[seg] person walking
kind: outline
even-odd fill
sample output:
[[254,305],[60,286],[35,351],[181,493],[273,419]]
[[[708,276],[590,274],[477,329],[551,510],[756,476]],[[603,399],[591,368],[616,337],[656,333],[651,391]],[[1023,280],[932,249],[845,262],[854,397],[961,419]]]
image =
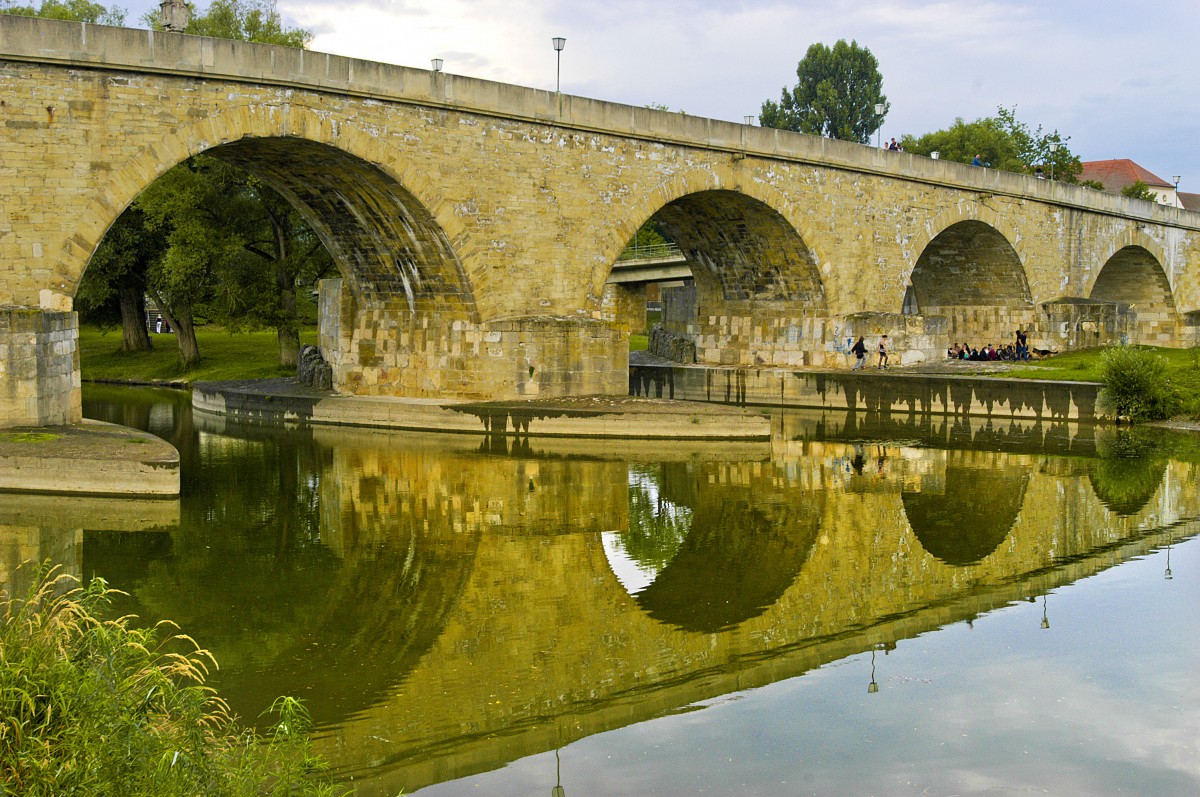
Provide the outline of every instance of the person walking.
[[859,336],[857,340],[852,346],[851,351],[857,358],[852,370],[859,370],[865,366],[865,359],[866,349],[863,336]]
[[877,368],[888,368],[888,353],[887,349],[888,343],[888,336],[885,334],[880,337],[878,345],[878,359]]

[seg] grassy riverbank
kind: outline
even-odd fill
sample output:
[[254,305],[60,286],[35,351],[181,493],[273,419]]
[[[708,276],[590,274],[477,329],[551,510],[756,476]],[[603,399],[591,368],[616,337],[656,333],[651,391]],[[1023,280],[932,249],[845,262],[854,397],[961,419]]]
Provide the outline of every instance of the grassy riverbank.
[[[168,334],[151,335],[154,348],[148,352],[126,353],[121,351],[121,330],[102,332],[97,327],[81,326],[79,334],[80,369],[83,380],[146,383],[188,384],[198,381],[210,381],[271,378],[294,375],[296,369],[281,367],[278,363],[278,345],[275,331],[230,333],[220,327],[208,326],[198,328],[196,334],[202,362],[185,371],[180,363],[175,336]],[[301,343],[316,343],[316,329],[306,329],[301,332]]]
[[[1096,348],[1056,355],[1046,359],[1015,367],[994,376],[1005,378],[1103,382],[1102,355],[1104,349]],[[1173,390],[1179,395],[1183,416],[1194,419],[1200,419],[1200,348],[1181,349],[1145,347],[1166,360],[1165,375]]]

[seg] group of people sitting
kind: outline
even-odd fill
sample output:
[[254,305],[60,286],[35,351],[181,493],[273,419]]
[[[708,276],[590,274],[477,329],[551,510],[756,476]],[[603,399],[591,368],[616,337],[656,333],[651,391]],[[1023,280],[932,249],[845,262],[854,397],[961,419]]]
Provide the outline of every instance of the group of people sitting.
[[965,342],[961,343],[955,343],[947,352],[947,358],[974,361],[1027,361],[1031,358],[1027,334],[1022,328],[1015,331],[1015,343],[1003,344],[998,350],[990,343],[978,349],[972,348]]

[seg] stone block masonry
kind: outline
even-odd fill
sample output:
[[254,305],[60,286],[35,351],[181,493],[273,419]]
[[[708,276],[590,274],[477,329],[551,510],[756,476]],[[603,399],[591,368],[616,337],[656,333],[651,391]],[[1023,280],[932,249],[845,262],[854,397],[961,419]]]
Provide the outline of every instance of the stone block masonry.
[[[311,224],[339,267],[342,285],[322,347],[340,393],[473,399],[625,392],[628,333],[636,323],[629,300],[605,289],[615,261],[636,230],[652,218],[681,247],[697,286],[693,328],[688,330],[700,362],[744,366],[845,366],[839,347],[856,318],[895,319],[887,334],[905,342],[908,359],[944,349],[957,333],[995,344],[1029,323],[1033,346],[1062,349],[1063,331],[1043,309],[1065,298],[1129,303],[1135,316],[1125,327],[1131,340],[1184,346],[1195,329],[1181,320],[1200,310],[1200,214],[1031,178],[842,142],[287,48],[0,15],[0,203],[0,305],[41,313],[68,313],[89,259],[117,216],[156,178],[194,154],[205,153],[245,168],[289,199]],[[0,423],[40,423],[79,415],[73,343],[48,332],[33,346],[12,326],[0,338],[8,364],[0,377]],[[23,359],[44,358],[32,383]]]

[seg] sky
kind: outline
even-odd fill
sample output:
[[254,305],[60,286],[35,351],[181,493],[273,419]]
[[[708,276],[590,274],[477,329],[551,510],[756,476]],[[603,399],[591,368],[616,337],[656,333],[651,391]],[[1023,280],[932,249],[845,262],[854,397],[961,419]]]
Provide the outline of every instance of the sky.
[[[740,122],[796,83],[796,65],[811,43],[853,39],[877,56],[891,110],[881,131],[883,139],[947,128],[958,116],[968,121],[993,114],[999,106],[1016,108],[1017,118],[1031,127],[1060,131],[1083,161],[1128,157],[1170,183],[1180,175],[1179,190],[1200,193],[1200,96],[1191,48],[1200,45],[1200,3],[1195,0],[957,0],[602,0],[276,0],[285,25],[313,31],[312,50],[426,69],[437,56],[448,73],[553,90],[557,60],[551,37],[567,38],[561,57],[562,92],[631,105],[657,104],[693,115]],[[153,0],[116,1],[132,24],[159,3]]]

